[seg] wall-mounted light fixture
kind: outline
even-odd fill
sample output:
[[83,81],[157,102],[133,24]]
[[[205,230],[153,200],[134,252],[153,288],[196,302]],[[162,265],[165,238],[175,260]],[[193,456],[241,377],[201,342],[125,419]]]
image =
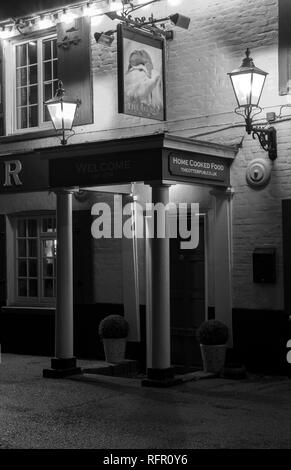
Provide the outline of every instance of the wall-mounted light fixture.
[[40,15],[40,18],[37,24],[38,28],[41,29],[47,29],[54,26],[54,23],[51,16],[47,15]]
[[66,137],[66,131],[72,131],[73,123],[77,107],[82,103],[78,100],[71,100],[64,97],[65,93],[65,89],[63,88],[63,84],[60,80],[58,83],[58,88],[54,97],[51,99],[45,102],[45,106],[47,107],[51,120],[56,131],[62,131],[62,135],[61,144],[66,146],[68,138],[72,136],[70,135]]
[[271,160],[275,160],[277,156],[276,129],[273,127],[262,128],[264,127],[255,127],[253,124],[253,119],[255,115],[259,114],[262,110],[259,105],[259,103],[266,78],[267,73],[255,66],[253,60],[250,56],[250,50],[247,48],[246,56],[243,60],[241,66],[228,74],[230,78],[238,105],[238,107],[234,111],[245,118],[246,126],[246,130],[248,134],[252,134],[254,139],[257,135],[262,148],[267,151]]
[[15,34],[15,30],[13,26],[5,27],[4,25],[0,30],[0,39],[7,39],[11,37]]
[[173,32],[166,28],[165,23],[169,22],[178,27],[185,29],[189,29],[190,19],[187,17],[178,13],[161,18],[155,18],[152,13],[151,16],[147,18],[145,16],[141,17],[136,17],[132,16],[132,13],[139,9],[150,5],[157,2],[155,0],[151,0],[145,3],[136,5],[129,0],[121,0],[123,8],[120,12],[115,9],[105,13],[111,20],[118,20],[123,23],[134,28],[144,29],[151,33],[165,36],[166,39],[173,39]]
[[64,8],[62,13],[59,17],[59,20],[64,23],[69,24],[73,22],[77,17],[77,15],[72,9],[70,10],[66,8]]
[[[13,36],[29,34],[38,30],[50,28],[60,22],[71,23],[80,16],[91,16],[93,19],[93,23],[98,23],[99,18],[106,14],[106,9],[109,8],[109,12],[119,12],[123,17],[127,16],[129,19],[130,13],[138,9],[145,9],[149,7],[153,4],[159,3],[165,0],[80,0],[80,2],[76,2],[64,8],[58,7],[40,12],[20,18],[11,18],[0,21],[0,39],[7,39]],[[167,30],[162,32],[164,25],[161,25],[155,29],[155,33],[163,34],[168,39],[172,39],[173,33]],[[154,23],[159,21],[150,16],[151,24],[143,27],[152,33],[154,29]],[[176,5],[183,0],[171,0],[169,4]],[[136,22],[143,22],[147,19],[143,17]]]
[[110,31],[99,33],[100,32],[96,32],[94,33],[94,37],[97,43],[100,44],[108,46],[112,46],[111,45],[114,40],[114,35],[113,35],[115,31]]

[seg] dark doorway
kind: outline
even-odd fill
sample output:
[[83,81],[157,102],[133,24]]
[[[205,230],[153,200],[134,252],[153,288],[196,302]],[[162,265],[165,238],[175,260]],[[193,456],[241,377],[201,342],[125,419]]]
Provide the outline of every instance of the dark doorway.
[[200,215],[199,222],[199,246],[195,249],[181,249],[180,243],[181,239],[179,235],[176,239],[170,239],[170,259],[171,325],[171,361],[173,365],[178,365],[187,368],[195,366],[201,367],[201,361],[200,348],[196,338],[196,332],[198,327],[205,319],[205,258],[204,235],[204,217]]

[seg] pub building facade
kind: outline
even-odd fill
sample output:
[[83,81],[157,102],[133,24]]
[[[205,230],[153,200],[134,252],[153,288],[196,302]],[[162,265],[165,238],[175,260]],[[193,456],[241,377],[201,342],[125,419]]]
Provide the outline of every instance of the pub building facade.
[[[291,49],[288,27],[291,11],[289,1],[265,0],[181,1],[161,0],[137,10],[134,15],[166,18],[177,12],[190,19],[189,29],[181,29],[172,24],[165,48],[166,120],[158,120],[118,113],[116,32],[111,33],[111,44],[98,43],[99,33],[116,29],[116,23],[105,14],[117,10],[116,1],[69,3],[57,1],[27,2],[15,10],[13,2],[1,12],[1,91],[0,184],[0,267],[1,287],[0,340],[3,352],[53,356],[44,375],[53,376],[73,372],[77,367],[76,358],[103,358],[103,348],[97,333],[100,320],[110,313],[120,313],[128,320],[130,327],[126,357],[137,359],[150,381],[172,381],[174,364],[187,368],[202,365],[195,332],[203,320],[213,318],[223,321],[230,329],[229,348],[249,370],[282,373],[287,371],[286,344],[291,334],[289,325],[290,293],[291,181],[289,83],[288,59]],[[110,205],[113,223],[130,201],[136,226],[148,224],[147,216],[134,212],[134,203],[199,203],[199,244],[195,249],[182,250],[179,238],[94,238],[91,232],[94,215],[92,208],[98,202]],[[227,72],[239,66],[248,46],[256,66],[268,72],[260,103],[262,110],[256,122],[265,128],[274,127],[277,133],[276,160],[246,131],[244,119],[234,114],[236,102]],[[80,101],[67,145],[60,145],[61,136],[53,128],[44,102],[53,98],[60,79],[67,94]]]

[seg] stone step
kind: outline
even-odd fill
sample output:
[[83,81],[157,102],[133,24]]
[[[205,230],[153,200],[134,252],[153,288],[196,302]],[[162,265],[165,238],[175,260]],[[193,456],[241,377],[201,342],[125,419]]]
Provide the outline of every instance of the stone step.
[[101,363],[97,367],[87,368],[82,368],[82,372],[88,374],[96,374],[112,376],[119,377],[135,377],[139,374],[138,365],[138,361],[134,360],[125,360],[119,363],[105,363],[107,362]]

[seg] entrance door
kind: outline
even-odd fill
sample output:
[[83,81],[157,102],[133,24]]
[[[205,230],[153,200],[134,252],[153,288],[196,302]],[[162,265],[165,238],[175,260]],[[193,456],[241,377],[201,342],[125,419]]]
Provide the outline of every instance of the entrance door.
[[171,337],[171,361],[173,365],[181,365],[186,367],[193,366],[201,366],[201,361],[200,348],[196,338],[196,332],[198,327],[205,319],[205,259],[204,236],[204,219],[201,215],[199,229],[199,246],[195,249],[181,249],[180,244],[182,238],[170,239],[170,273]]

